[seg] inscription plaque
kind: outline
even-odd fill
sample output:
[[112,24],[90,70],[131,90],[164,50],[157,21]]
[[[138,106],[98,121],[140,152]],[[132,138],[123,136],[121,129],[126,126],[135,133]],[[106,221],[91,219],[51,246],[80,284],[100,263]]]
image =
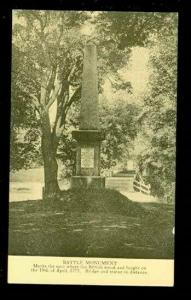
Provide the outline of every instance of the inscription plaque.
[[81,168],[94,168],[94,148],[90,147],[85,147],[87,148],[81,148]]

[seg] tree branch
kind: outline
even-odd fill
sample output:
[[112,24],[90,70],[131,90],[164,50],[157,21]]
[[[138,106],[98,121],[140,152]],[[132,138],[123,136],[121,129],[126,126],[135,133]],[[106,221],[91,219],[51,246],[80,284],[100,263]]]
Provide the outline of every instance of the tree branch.
[[73,102],[77,99],[79,99],[80,94],[81,90],[81,85],[79,85],[76,89],[72,96],[71,97],[67,103],[66,101],[65,108],[69,108]]
[[61,116],[59,116],[56,126],[55,131],[57,138],[60,138],[64,129],[64,125],[66,124],[64,124],[61,126],[60,127],[61,123]]
[[35,34],[36,33],[40,40],[40,44],[42,48],[42,50],[44,54],[44,58],[46,62],[47,67],[50,66],[51,59],[50,58],[49,54],[47,50],[48,48],[46,42],[45,35],[44,37],[44,33],[41,28],[41,32],[40,33],[34,25]]
[[66,117],[69,109],[71,107],[72,103],[78,99],[79,99],[81,90],[81,84],[75,91],[73,95],[71,97],[66,103],[65,101],[65,104],[62,109],[61,118],[61,126],[64,126]]
[[46,99],[47,85],[47,76],[46,72],[42,74],[41,85],[40,101],[41,105],[43,105],[45,108],[46,103]]
[[38,111],[38,112],[40,116],[41,110],[40,104],[38,100],[38,99],[34,94],[30,94],[31,99],[35,109]]
[[62,87],[61,83],[58,83],[54,89],[51,96],[49,101],[46,106],[46,110],[48,110],[50,107],[55,101],[61,89],[61,85]]
[[73,75],[76,68],[76,65],[74,65],[71,70],[69,74],[67,79],[68,81],[69,83],[72,76]]
[[60,23],[60,32],[56,45],[57,45],[57,49],[60,45],[61,40],[63,33],[63,28],[64,30],[63,25],[64,24]]
[[50,71],[50,76],[48,80],[47,89],[47,94],[50,94],[51,90],[53,89],[56,76],[56,71],[57,67],[55,64],[52,68],[51,73]]

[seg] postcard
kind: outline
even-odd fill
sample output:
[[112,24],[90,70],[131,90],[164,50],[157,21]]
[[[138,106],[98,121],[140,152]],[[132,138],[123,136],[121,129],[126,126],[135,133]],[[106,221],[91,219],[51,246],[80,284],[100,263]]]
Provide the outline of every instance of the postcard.
[[178,13],[143,12],[22,10],[12,10],[11,115],[9,214],[8,283],[43,284],[63,284],[145,286],[174,286],[175,191],[176,129],[177,86],[177,59]]

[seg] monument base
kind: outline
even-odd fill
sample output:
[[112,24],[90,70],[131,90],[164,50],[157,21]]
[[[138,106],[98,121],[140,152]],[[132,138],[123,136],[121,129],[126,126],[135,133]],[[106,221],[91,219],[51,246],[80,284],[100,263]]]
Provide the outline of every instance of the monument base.
[[105,177],[95,176],[72,176],[71,181],[71,188],[93,188],[97,189],[101,188],[105,188]]

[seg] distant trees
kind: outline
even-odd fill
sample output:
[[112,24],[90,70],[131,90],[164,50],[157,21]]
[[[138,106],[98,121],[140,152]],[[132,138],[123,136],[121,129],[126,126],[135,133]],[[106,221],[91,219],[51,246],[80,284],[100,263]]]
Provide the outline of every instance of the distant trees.
[[22,50],[13,43],[12,50],[12,91],[11,114],[11,133],[10,164],[11,170],[16,170],[29,167],[34,164],[42,163],[42,158],[40,146],[40,124],[39,119],[35,112],[34,107],[27,89],[28,86],[32,80],[32,78],[26,76],[26,63],[22,62],[24,61]]
[[101,117],[101,128],[105,131],[106,135],[106,139],[102,143],[101,160],[101,164],[103,169],[107,169],[111,168],[121,162],[125,167],[125,164],[130,155],[130,151],[133,146],[134,140],[137,134],[138,127],[137,126],[137,119],[140,109],[138,105],[131,103],[129,103],[123,100],[122,101],[118,100],[112,105],[104,104],[100,113]]
[[[176,138],[176,113],[177,91],[177,14],[171,14],[168,18],[168,27],[165,27],[153,37],[153,43],[151,40],[151,54],[150,58],[151,74],[147,91],[144,96],[143,101],[143,108],[139,119],[140,123],[141,134],[145,141],[145,147],[139,154],[138,158],[141,168],[146,169],[146,178],[150,183],[152,188],[152,192],[159,197],[168,199],[170,202],[173,194],[173,183],[175,179]],[[140,141],[138,139],[137,144],[137,148]]]
[[[138,108],[139,114],[139,118],[135,113],[135,119],[130,120],[134,127],[136,134],[130,139],[131,143],[135,138],[134,145],[137,166],[146,174],[145,178],[151,185],[152,193],[159,197],[168,199],[170,201],[173,194],[173,182],[175,181],[176,131],[176,115],[177,53],[177,14],[173,13],[141,13],[105,12],[99,17],[98,28],[102,31],[101,35],[103,39],[103,46],[115,44],[115,54],[117,52],[118,69],[120,66],[120,60],[118,57],[123,52],[123,60],[129,58],[131,49],[135,46],[147,47],[150,51],[150,61],[149,65],[151,73],[147,90],[141,98],[142,105]],[[110,143],[107,140],[108,146],[102,150],[108,153],[108,157],[113,158],[114,153],[120,155],[120,140],[123,146],[130,145],[127,138],[118,139],[118,131],[115,129],[113,138]],[[121,120],[116,121],[116,128],[120,123]],[[117,113],[114,109],[113,112],[113,119]],[[110,56],[108,56],[107,63],[110,63]],[[129,86],[129,92],[133,92],[130,85]],[[112,112],[110,111],[110,119],[112,119]],[[122,114],[124,117],[125,108]],[[114,162],[111,158],[111,164]],[[112,134],[110,130],[109,136]]]

